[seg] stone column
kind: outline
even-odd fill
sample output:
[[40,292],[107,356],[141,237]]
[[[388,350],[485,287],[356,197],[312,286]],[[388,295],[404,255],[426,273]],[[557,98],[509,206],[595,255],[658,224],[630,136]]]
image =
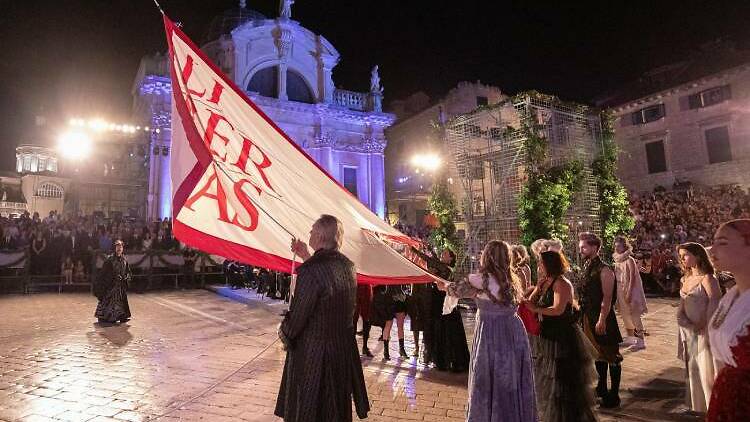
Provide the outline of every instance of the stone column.
[[287,89],[287,84],[286,86],[287,78],[287,74],[288,66],[286,62],[282,61],[278,67],[278,98],[282,100],[288,100]]

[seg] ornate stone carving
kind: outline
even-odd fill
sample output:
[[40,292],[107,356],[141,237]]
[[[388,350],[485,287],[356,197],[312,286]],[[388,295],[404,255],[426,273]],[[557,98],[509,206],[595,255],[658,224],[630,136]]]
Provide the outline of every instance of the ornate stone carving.
[[314,140],[314,144],[311,146],[314,148],[335,147],[336,143],[335,138],[331,132],[325,132],[317,134]]
[[371,69],[370,90],[371,93],[383,93],[383,88],[380,82],[379,72],[378,71],[379,67],[380,66],[376,65]]
[[292,6],[295,2],[295,0],[280,0],[280,17],[283,19],[291,19],[292,10]]
[[343,151],[365,153],[375,153],[382,154],[386,146],[386,142],[373,138],[367,137],[363,137],[362,142],[358,143],[351,144],[345,143],[338,143],[334,146],[336,151]]
[[273,32],[275,46],[277,47],[279,59],[283,59],[287,58],[291,50],[293,43],[293,35],[291,30],[284,28],[276,28]]

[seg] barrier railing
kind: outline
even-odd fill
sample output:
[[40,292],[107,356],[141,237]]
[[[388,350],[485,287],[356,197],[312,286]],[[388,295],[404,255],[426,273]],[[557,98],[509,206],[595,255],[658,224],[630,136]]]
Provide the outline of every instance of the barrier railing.
[[[128,252],[124,255],[130,264],[133,275],[132,290],[141,291],[169,287],[177,289],[181,287],[204,287],[208,278],[215,278],[219,281],[224,282],[223,272],[218,270],[220,258],[197,252],[192,269],[185,267],[185,260],[181,253],[174,251],[149,250]],[[22,291],[26,293],[41,287],[55,287],[60,294],[68,287],[87,287],[92,290],[92,281],[96,279],[106,257],[104,253],[98,250],[92,252],[85,283],[78,280],[71,283],[65,283],[65,276],[57,274],[35,274],[31,269],[31,262],[29,248],[18,250],[10,250],[0,251],[0,293],[15,292]]]

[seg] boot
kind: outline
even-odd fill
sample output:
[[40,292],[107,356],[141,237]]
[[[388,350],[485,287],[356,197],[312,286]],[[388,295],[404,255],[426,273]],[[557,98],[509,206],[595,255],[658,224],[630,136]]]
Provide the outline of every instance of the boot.
[[611,388],[607,394],[602,401],[601,407],[606,408],[616,408],[620,406],[619,388],[621,377],[621,364],[611,364],[609,368],[611,380]]
[[607,362],[597,361],[596,360],[595,365],[598,376],[598,382],[596,388],[596,396],[600,398],[606,397],[608,392],[607,383],[607,372],[608,366]]
[[362,355],[366,357],[372,358],[374,356],[373,355],[370,351],[367,344],[368,340],[368,337],[363,337],[362,351]]
[[629,352],[634,352],[642,350],[646,348],[645,341],[642,337],[635,337],[636,341],[630,346],[625,350]]
[[407,358],[409,357],[406,351],[405,350],[404,341],[403,337],[402,339],[399,339],[399,353],[402,358]]
[[384,346],[383,353],[383,357],[385,361],[390,360],[389,345],[389,341],[387,340],[383,340]]

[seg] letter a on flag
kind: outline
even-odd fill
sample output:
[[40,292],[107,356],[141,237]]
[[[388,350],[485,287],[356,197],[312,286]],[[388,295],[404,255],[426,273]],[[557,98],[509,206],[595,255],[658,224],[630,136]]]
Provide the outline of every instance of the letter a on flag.
[[385,243],[409,244],[413,241],[388,225],[353,196],[321,168],[272,121],[227,77],[165,15],[164,20],[169,47],[172,88],[172,151],[170,164],[173,198],[173,232],[180,241],[203,251],[258,266],[289,272],[294,258],[290,248],[292,237],[307,240],[313,223],[322,213],[336,216],[344,224],[344,238],[341,252],[355,263],[359,283],[392,284],[429,282],[433,278]]

